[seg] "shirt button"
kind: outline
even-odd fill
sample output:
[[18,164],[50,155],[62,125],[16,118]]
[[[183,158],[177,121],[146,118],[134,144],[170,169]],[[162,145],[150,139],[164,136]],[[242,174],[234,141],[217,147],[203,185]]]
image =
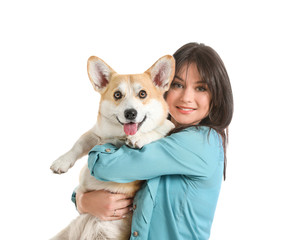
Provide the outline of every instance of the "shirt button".
[[136,231],[134,231],[133,234],[134,237],[136,237],[140,234]]
[[111,150],[112,149],[108,148],[104,150],[107,152],[111,152]]

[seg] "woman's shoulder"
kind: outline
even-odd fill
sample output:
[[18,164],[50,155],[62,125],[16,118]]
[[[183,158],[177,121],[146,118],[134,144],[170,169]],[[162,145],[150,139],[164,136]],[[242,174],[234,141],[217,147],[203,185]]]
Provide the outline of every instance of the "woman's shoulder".
[[189,133],[191,133],[193,135],[205,137],[211,136],[214,137],[216,136],[217,138],[219,135],[215,129],[205,126],[191,126],[186,128],[181,131],[180,132],[184,134]]
[[212,128],[205,126],[191,126],[193,127],[188,127],[184,129],[179,132],[172,134],[172,138],[176,139],[183,142],[191,142],[201,144],[206,141],[212,144],[220,145],[222,144],[222,140],[220,134],[216,133],[218,132]]
[[195,132],[201,134],[210,133],[208,132],[213,132],[217,133],[216,132],[213,128],[206,126],[192,126],[188,127],[182,130],[183,131],[191,132]]

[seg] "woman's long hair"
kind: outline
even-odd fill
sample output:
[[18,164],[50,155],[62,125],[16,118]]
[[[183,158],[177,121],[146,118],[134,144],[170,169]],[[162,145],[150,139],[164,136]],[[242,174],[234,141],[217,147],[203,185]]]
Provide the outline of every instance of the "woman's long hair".
[[[175,75],[177,75],[183,66],[188,66],[193,63],[195,63],[201,78],[207,84],[211,94],[210,110],[208,116],[203,119],[197,126],[207,126],[217,131],[221,135],[223,143],[224,153],[224,181],[226,177],[226,167],[227,163],[226,152],[226,147],[228,140],[228,127],[232,119],[233,113],[233,96],[229,77],[223,62],[218,54],[210,47],[203,44],[193,43],[188,43],[176,51],[173,56],[174,56],[176,63],[176,68]],[[181,125],[172,130],[170,134],[177,132],[189,126],[185,125]],[[165,96],[169,93],[167,92]]]

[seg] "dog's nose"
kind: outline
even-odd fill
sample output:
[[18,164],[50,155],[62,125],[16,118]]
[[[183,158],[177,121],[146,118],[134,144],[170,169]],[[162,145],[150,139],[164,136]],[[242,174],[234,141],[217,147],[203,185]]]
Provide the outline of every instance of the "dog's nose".
[[137,111],[134,109],[127,109],[126,111],[125,109],[124,115],[126,119],[130,120],[134,120],[137,116]]

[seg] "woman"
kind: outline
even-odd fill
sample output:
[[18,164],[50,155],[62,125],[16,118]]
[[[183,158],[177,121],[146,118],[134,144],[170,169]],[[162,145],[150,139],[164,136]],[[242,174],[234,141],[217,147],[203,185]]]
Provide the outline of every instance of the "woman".
[[[91,151],[89,157],[89,167],[92,173],[97,179],[106,181],[127,182],[138,180],[147,180],[134,199],[128,199],[122,194],[114,194],[103,191],[96,191],[79,195],[76,200],[78,209],[82,213],[87,212],[104,220],[113,220],[122,218],[131,208],[132,202],[134,211],[132,225],[131,239],[208,239],[220,190],[223,175],[225,180],[226,168],[226,155],[227,129],[231,121],[233,113],[233,98],[229,78],[224,65],[217,53],[211,48],[202,44],[190,43],[180,48],[174,55],[176,62],[176,68],[175,77],[165,97],[170,111],[170,119],[177,127],[166,137],[146,145],[141,149],[132,149],[124,146],[117,150],[111,145],[95,146]],[[105,152],[106,147],[114,149],[109,153]]]

